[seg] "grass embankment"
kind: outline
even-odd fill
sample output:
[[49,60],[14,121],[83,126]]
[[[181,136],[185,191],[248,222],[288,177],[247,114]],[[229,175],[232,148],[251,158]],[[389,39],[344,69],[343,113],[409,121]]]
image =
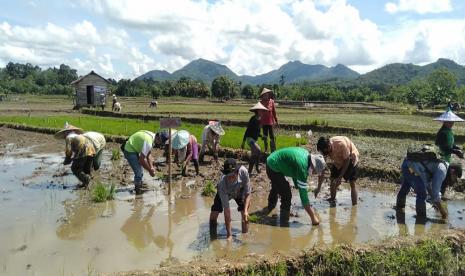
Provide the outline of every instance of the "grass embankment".
[[[160,129],[159,121],[146,121],[131,119],[123,119],[96,117],[87,115],[77,116],[72,116],[68,115],[40,117],[36,116],[6,116],[4,115],[0,117],[0,122],[14,123],[47,128],[62,128],[65,122],[69,123],[87,130],[97,131],[105,134],[114,135],[119,135],[128,136],[139,130],[145,130],[156,131]],[[230,148],[240,148],[245,128],[241,127],[227,126],[223,126],[227,134],[221,138],[221,145]],[[178,129],[184,129],[195,135],[201,144],[201,136],[204,125],[186,123],[182,123],[182,126]],[[293,135],[278,135],[277,139],[278,143],[278,147],[284,147],[295,146],[299,140]],[[261,139],[259,142],[263,146]],[[302,139],[300,141],[302,144]]]
[[387,240],[379,245],[365,245],[361,246],[351,245],[340,245],[329,248],[314,248],[293,256],[256,256],[240,260],[238,264],[228,264],[216,263],[211,265],[187,264],[182,266],[163,268],[153,272],[153,274],[176,273],[176,271],[190,271],[186,274],[229,275],[463,275],[465,271],[465,259],[464,250],[465,234],[463,230],[457,230],[444,233],[436,237],[424,237],[419,240],[414,241],[412,237],[408,237]]

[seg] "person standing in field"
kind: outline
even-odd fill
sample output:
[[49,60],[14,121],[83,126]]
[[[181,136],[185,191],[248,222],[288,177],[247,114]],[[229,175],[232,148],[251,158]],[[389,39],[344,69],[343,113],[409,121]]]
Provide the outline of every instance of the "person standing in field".
[[438,121],[444,123],[437,133],[435,143],[439,147],[442,157],[442,159],[449,163],[451,162],[451,155],[454,154],[463,160],[464,156],[463,153],[458,146],[455,145],[455,141],[452,129],[454,122],[463,122],[464,120],[456,115],[449,109],[438,117],[433,120]]
[[212,153],[215,161],[218,162],[218,154],[220,141],[220,137],[226,134],[222,127],[220,122],[216,121],[209,121],[209,124],[205,126],[202,135],[202,147],[200,153],[200,162],[203,163],[204,161],[204,157],[207,146]]
[[220,213],[224,211],[224,216],[227,234],[227,240],[232,240],[231,211],[229,200],[234,199],[238,206],[238,210],[241,214],[242,233],[247,233],[248,231],[249,218],[248,211],[250,204],[250,200],[251,188],[247,169],[243,166],[237,165],[236,159],[229,158],[225,160],[222,173],[224,173],[217,185],[217,192],[211,210],[209,222],[210,228],[210,234],[212,238],[216,238],[217,232],[217,219]]
[[200,174],[199,169],[199,148],[196,137],[185,130],[180,130],[175,133],[172,137],[172,147],[174,151],[175,159],[176,160],[181,163],[181,167],[182,175],[187,177],[187,166],[191,160],[193,162],[197,177]]
[[260,173],[259,165],[261,153],[261,149],[258,143],[258,137],[261,137],[260,130],[260,111],[267,111],[267,109],[259,102],[248,110],[255,113],[250,119],[247,125],[247,128],[244,134],[241,149],[244,149],[245,143],[250,147],[251,151],[251,155],[249,161],[249,166],[248,171],[250,175],[253,170],[254,165],[255,165],[257,173]]
[[307,179],[310,175],[314,174],[318,175],[318,186],[324,179],[323,171],[324,172],[326,165],[324,158],[320,155],[310,154],[309,150],[299,147],[289,147],[275,151],[268,156],[266,164],[266,169],[267,175],[271,182],[271,189],[268,198],[268,206],[262,210],[264,215],[268,215],[276,206],[278,199],[278,195],[281,199],[280,212],[280,226],[288,226],[290,213],[292,194],[289,182],[284,178],[287,176],[293,179],[294,185],[299,191],[300,198],[303,206],[312,221],[312,225],[319,225],[319,220],[310,204],[308,196],[308,188]]
[[[324,137],[320,137],[317,143],[317,150],[322,153],[325,157],[328,156],[332,161],[331,171],[330,198],[328,199],[333,207],[335,205],[337,189],[341,184],[343,178],[350,183],[352,205],[357,205],[358,197],[356,187],[356,183],[358,172],[359,151],[354,144],[348,137],[342,136],[335,136],[330,138]],[[314,192],[316,198],[321,188],[321,183],[320,183]]]
[[112,111],[116,110],[115,109],[115,105],[117,102],[117,97],[114,93],[112,96]]
[[268,136],[270,139],[270,144],[271,152],[274,152],[276,149],[276,140],[274,130],[274,126],[278,124],[278,121],[275,107],[275,103],[272,97],[273,90],[268,89],[264,87],[260,95],[260,102],[267,110],[260,111],[260,123],[262,127],[263,131],[264,148],[265,152],[268,152]]
[[97,132],[87,132],[83,133],[82,129],[78,128],[66,123],[64,128],[53,135],[57,139],[64,139],[66,144],[65,149],[65,159],[63,163],[65,165],[71,164],[71,169],[74,175],[80,180],[81,184],[78,185],[78,188],[87,188],[91,180],[92,168],[96,171],[100,168],[103,149],[105,147],[106,143],[105,137],[101,134]]
[[122,147],[124,155],[134,173],[135,194],[138,195],[142,194],[143,190],[143,185],[142,181],[143,177],[143,169],[147,170],[152,177],[156,176],[155,175],[155,169],[153,165],[153,160],[151,156],[151,151],[155,144],[155,133],[145,130],[140,130],[133,134],[127,139]]

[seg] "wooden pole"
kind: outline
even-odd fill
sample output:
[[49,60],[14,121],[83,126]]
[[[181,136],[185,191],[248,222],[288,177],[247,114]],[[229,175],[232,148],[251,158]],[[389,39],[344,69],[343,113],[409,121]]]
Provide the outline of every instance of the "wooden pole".
[[171,169],[172,151],[172,142],[171,137],[172,135],[171,128],[169,128],[169,142],[168,151],[169,149],[168,156],[168,191],[168,195],[172,196],[171,195],[171,191],[172,187],[171,182],[171,178],[172,174]]

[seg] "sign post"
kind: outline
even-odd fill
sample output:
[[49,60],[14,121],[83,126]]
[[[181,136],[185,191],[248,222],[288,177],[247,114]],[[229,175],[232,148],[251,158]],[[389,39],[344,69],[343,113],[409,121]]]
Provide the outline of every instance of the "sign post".
[[181,123],[181,122],[180,118],[171,118],[171,114],[169,118],[160,118],[160,128],[168,128],[169,139],[168,140],[168,155],[167,159],[168,167],[168,195],[172,196],[171,195],[172,189],[171,178],[172,174],[171,170],[172,154],[172,128],[180,127]]

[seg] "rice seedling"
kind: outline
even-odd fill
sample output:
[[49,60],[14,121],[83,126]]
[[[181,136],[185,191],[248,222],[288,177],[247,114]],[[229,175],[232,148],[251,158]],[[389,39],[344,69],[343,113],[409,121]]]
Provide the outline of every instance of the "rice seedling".
[[120,160],[121,154],[120,155],[120,150],[118,149],[113,149],[112,152],[111,160],[113,161]]
[[98,202],[105,202],[105,201],[114,199],[114,195],[116,191],[116,188],[114,184],[106,185],[100,182],[97,182],[93,187],[91,192],[93,201]]
[[207,180],[209,181],[206,181],[206,184],[202,191],[202,196],[212,197],[215,196],[215,195],[217,191],[215,186],[211,180]]

